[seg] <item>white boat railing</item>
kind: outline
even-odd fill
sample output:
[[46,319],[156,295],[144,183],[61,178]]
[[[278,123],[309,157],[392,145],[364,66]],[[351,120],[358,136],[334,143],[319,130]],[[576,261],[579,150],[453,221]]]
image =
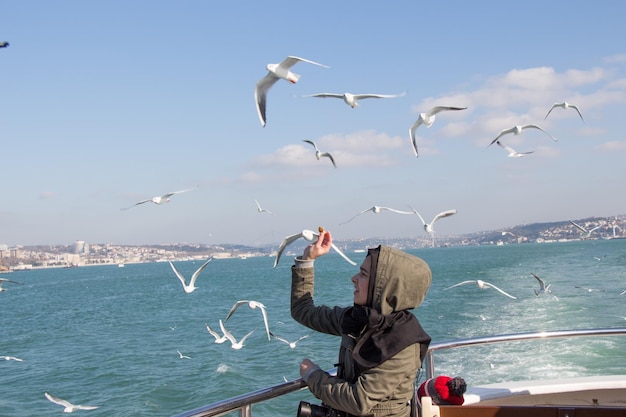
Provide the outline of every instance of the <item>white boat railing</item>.
[[[626,328],[602,328],[600,329],[591,329],[556,331],[518,333],[463,339],[433,343],[430,346],[425,359],[425,366],[426,378],[432,378],[435,374],[435,359],[434,355],[436,351],[465,347],[498,343],[507,343],[517,341],[560,338],[614,336],[626,336]],[[301,378],[283,383],[223,400],[179,414],[173,417],[208,417],[219,416],[238,411],[240,417],[252,417],[252,405],[260,403],[284,395],[307,388]],[[337,369],[333,369],[330,373],[335,374]]]

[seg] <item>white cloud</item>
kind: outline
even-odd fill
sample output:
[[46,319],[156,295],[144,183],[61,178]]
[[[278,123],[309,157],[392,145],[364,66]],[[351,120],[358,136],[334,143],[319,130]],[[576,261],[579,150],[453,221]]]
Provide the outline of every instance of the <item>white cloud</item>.
[[602,152],[619,152],[626,151],[626,141],[608,141],[593,148],[596,150]]

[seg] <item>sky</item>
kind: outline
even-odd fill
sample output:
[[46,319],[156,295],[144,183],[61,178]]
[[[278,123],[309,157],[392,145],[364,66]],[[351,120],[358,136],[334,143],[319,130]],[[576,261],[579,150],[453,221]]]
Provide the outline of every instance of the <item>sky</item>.
[[[128,244],[206,243],[277,244],[286,236],[323,225],[336,239],[426,237],[418,216],[368,211],[344,224],[355,215],[376,205],[420,213],[428,223],[439,212],[454,209],[458,212],[435,223],[435,235],[457,235],[532,223],[626,214],[626,136],[623,131],[626,108],[626,3],[612,1],[526,2],[476,1],[393,1],[239,2],[136,0],[107,2],[3,0],[0,15],[0,40],[11,45],[0,49],[0,146],[2,181],[0,204],[0,245],[70,244],[74,242]],[[266,64],[280,62],[288,56],[303,57],[331,68],[300,62],[290,69],[302,76],[295,85],[280,79],[267,93],[267,126],[261,127],[254,98],[255,84],[267,74]],[[463,107],[467,110],[439,112],[433,125],[416,129],[419,158],[412,151],[408,129],[422,113],[437,105]],[[306,97],[321,92],[393,94],[407,93],[402,97],[364,100],[354,109],[339,99]],[[548,134],[532,128],[500,138],[519,152],[534,151],[523,158],[508,158],[503,148],[487,145],[504,129],[527,124],[540,125]],[[164,204],[133,204],[163,194],[187,189]],[[336,169],[326,157],[318,161],[306,138],[334,156]],[[576,104],[585,121],[572,109],[556,108],[545,118],[554,103]],[[272,214],[257,212],[256,200]]]

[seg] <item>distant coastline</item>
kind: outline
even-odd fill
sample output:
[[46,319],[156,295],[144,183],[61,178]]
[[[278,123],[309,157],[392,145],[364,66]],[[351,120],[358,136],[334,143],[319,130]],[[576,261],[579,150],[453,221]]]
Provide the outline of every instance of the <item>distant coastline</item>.
[[[255,246],[239,244],[198,244],[136,245],[95,244],[77,240],[73,245],[52,245],[18,246],[10,249],[5,245],[0,245],[0,269],[5,272],[49,268],[64,268],[106,265],[124,265],[140,263],[201,260],[210,257],[225,259],[274,256],[277,248],[278,244],[270,244]],[[369,247],[384,244],[402,249],[415,249],[433,247],[494,245],[498,246],[513,244],[565,242],[578,240],[621,239],[626,238],[626,216],[612,216],[544,223],[538,223],[456,236],[452,235],[436,235],[434,239],[424,233],[416,237],[400,238],[391,238],[379,237],[334,241],[344,252],[362,253]],[[306,241],[295,242],[290,249],[296,253],[304,248]],[[586,232],[580,231],[581,226]]]

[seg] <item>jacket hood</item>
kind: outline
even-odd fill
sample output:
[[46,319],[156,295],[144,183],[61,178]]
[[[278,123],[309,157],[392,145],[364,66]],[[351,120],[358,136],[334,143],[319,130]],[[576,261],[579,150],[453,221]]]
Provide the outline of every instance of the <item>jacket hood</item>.
[[427,263],[420,258],[391,247],[380,245],[375,273],[370,278],[375,280],[372,294],[371,307],[385,315],[404,310],[416,308],[421,304],[425,297],[432,281],[432,273]]

